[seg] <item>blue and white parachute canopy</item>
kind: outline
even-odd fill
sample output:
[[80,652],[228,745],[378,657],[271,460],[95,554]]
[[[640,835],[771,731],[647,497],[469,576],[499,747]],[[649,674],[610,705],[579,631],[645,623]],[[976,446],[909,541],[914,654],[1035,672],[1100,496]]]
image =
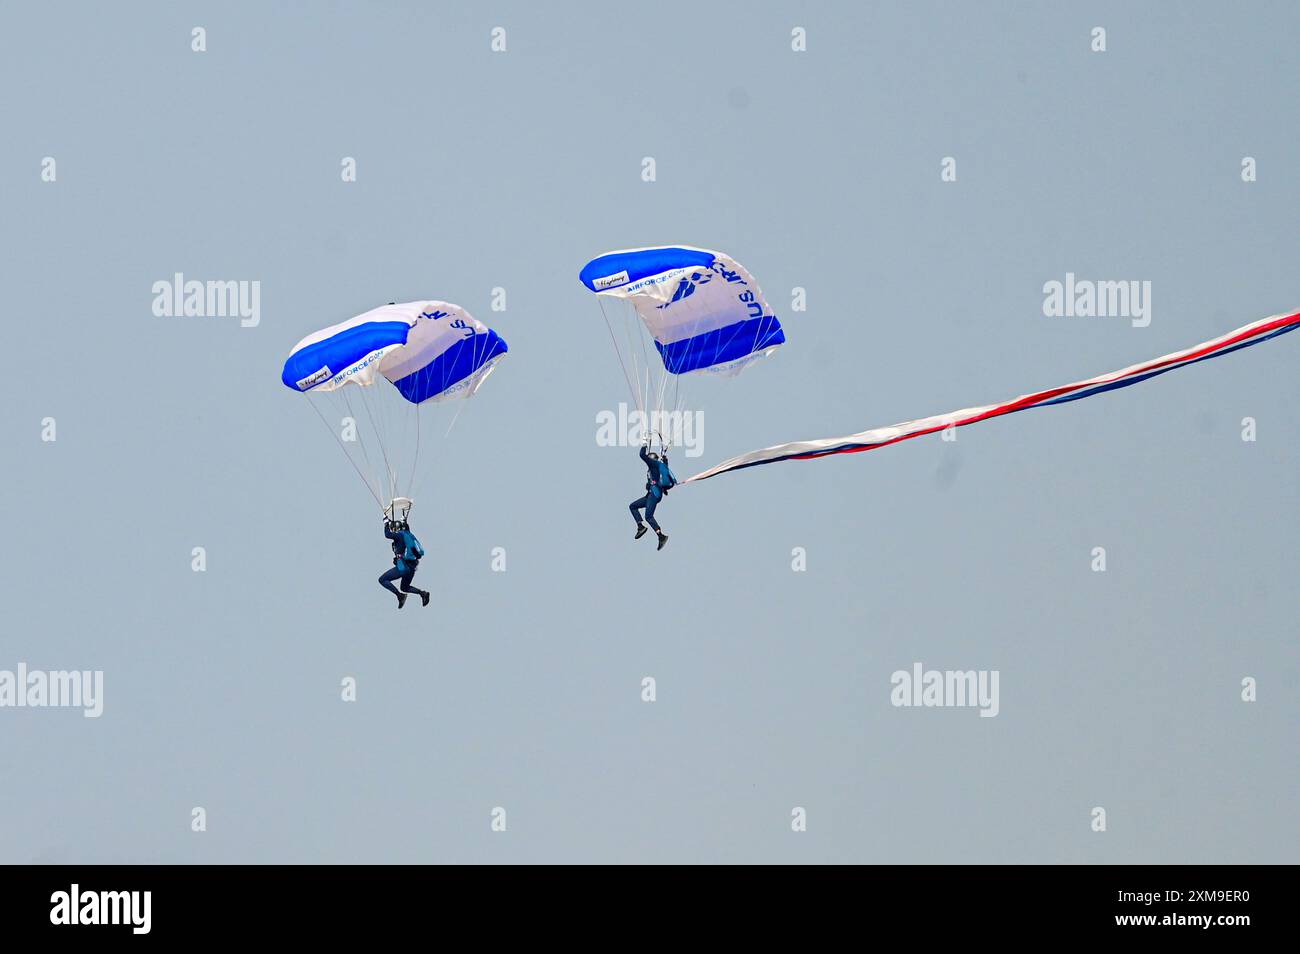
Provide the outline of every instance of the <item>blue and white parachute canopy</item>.
[[786,340],[782,327],[752,276],[739,263],[722,253],[682,245],[610,252],[590,261],[580,272],[580,279],[588,289],[603,297],[628,300],[651,335],[667,372],[674,374],[705,372],[733,375],[758,358],[769,355]]
[[1120,370],[1082,381],[1028,394],[1000,403],[974,407],[843,436],[786,443],[758,450],[732,458],[680,482],[687,484],[734,471],[783,461],[807,460],[836,455],[866,452],[915,438],[1025,410],[1057,405],[1128,387],[1174,370],[1228,354],[1272,339],[1300,327],[1300,312],[1270,316],[1190,348]]
[[437,300],[385,305],[304,337],[292,350],[284,366],[281,379],[286,386],[300,392],[328,392],[351,384],[371,386],[381,377],[392,383],[406,400],[414,404],[472,396],[509,348],[503,338],[456,305]]

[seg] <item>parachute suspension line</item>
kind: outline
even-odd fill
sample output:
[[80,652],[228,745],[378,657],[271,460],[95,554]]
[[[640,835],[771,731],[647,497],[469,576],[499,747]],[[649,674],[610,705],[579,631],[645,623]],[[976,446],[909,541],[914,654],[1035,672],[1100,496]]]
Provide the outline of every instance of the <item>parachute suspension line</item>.
[[639,333],[637,337],[641,347],[642,360],[647,372],[646,407],[647,412],[651,410],[649,381],[650,377],[650,370],[653,366],[648,354],[646,342],[651,335],[648,325],[642,329],[642,324],[636,311],[635,306],[628,302],[628,306],[633,313],[629,316],[629,328],[635,327]]
[[621,351],[618,346],[617,339],[614,334],[605,305],[603,296],[597,295],[597,299],[614,349],[634,401],[638,400],[637,391],[633,383],[633,379],[629,373]]
[[[385,430],[386,446],[394,449],[391,477],[393,496],[407,496],[402,492],[401,479],[401,470],[402,458],[395,450],[409,446],[409,434],[405,431],[409,430],[410,418],[402,418],[397,415],[394,401],[387,400],[392,394],[385,395],[381,405],[381,397],[376,393],[373,398],[378,406],[379,415]],[[374,391],[380,392],[377,386]]]
[[667,397],[669,386],[674,380],[678,376],[669,374],[666,370],[661,376],[660,381],[660,390],[658,402],[661,411],[665,409],[667,405]]
[[393,468],[388,457],[385,429],[382,425],[382,414],[381,418],[381,424],[376,424],[374,410],[368,395],[362,395],[363,400],[371,426],[377,434],[387,474],[391,500],[395,495],[395,478]]
[[[686,395],[682,393],[682,380],[687,374],[675,374],[674,379],[674,410],[679,416],[690,396],[691,390],[688,386]],[[700,333],[700,327],[706,316],[701,315],[692,322],[688,337],[694,337]]]
[[[651,402],[651,369],[647,362],[644,368],[644,372],[642,376],[644,405],[643,405],[645,414],[648,415],[652,413],[653,409]],[[647,420],[646,425],[648,429],[651,422]]]
[[[667,390],[670,379],[674,377],[660,359],[657,363],[649,357],[647,342],[652,336],[647,327],[640,336],[640,341],[643,359],[647,368],[647,392],[646,399],[647,413],[651,419],[647,421],[647,429],[656,422],[657,418],[661,423],[665,407]],[[653,388],[654,400],[651,402],[651,373],[653,373]],[[639,315],[637,319],[639,325]]]
[[633,366],[637,384],[637,396],[636,401],[638,409],[645,413],[650,410],[647,403],[648,397],[648,389],[645,381],[648,369],[640,366],[634,351],[631,359]]
[[721,346],[721,350],[723,350],[734,341],[736,337],[740,332],[740,327],[738,324],[736,328]]
[[[350,391],[347,385],[337,391],[353,424],[367,472],[373,480],[376,495],[382,490],[381,469],[371,461],[367,446],[366,429],[362,425],[350,399]],[[383,435],[371,422],[372,441],[382,450],[383,446]],[[367,410],[367,418],[370,418],[368,403],[364,393],[359,393],[359,401]]]
[[465,402],[477,392],[477,388],[482,385],[483,379],[481,375],[484,370],[480,357],[487,352],[488,335],[475,335],[473,366],[477,369],[471,377],[472,387],[467,388],[465,395],[458,399],[459,404],[446,433],[450,434],[451,430],[460,414]]
[[[357,421],[356,415],[352,408],[348,393],[348,389],[346,385],[338,390],[339,399],[347,411],[349,418],[353,421],[354,429],[357,434],[357,442],[360,447],[365,464],[367,474],[373,475],[376,471],[370,461],[363,432],[356,427]],[[347,453],[348,458],[352,461],[352,455]]]
[[362,404],[379,453],[381,463],[377,462],[375,467],[376,481],[387,500],[391,500],[396,494],[391,465],[388,460],[387,449],[392,439],[388,422],[383,415],[384,408],[376,404],[374,399],[376,387],[362,387],[358,394],[358,403]]
[[648,409],[646,405],[646,390],[643,384],[643,368],[638,362],[638,346],[645,332],[639,326],[639,318],[630,302],[622,301],[620,306],[623,317],[623,329],[626,341],[627,354],[632,370],[637,389],[636,401],[638,409],[643,415]]
[[409,436],[405,432],[403,424],[409,426],[410,419],[399,416],[396,401],[390,400],[393,395],[377,386],[371,388],[367,397],[381,429],[382,445],[385,451],[392,453],[391,461],[386,457],[389,473],[390,499],[403,494],[400,482],[400,473],[401,457],[396,453],[397,449],[408,446]]
[[466,403],[467,399],[465,398],[458,399],[458,406],[444,435],[444,439],[449,436],[457,421]]
[[[457,422],[469,398],[473,393],[472,391],[457,400],[457,407],[443,436],[443,441],[449,437]],[[475,350],[473,364],[476,368],[480,367],[479,362],[480,353],[477,340],[474,346]],[[487,347],[487,335],[480,336],[476,335],[476,339],[482,336],[483,340],[482,348],[485,351]]]
[[[658,402],[658,397],[660,389],[659,385],[662,378],[657,369],[654,369],[647,357],[646,362],[646,400],[647,410],[652,416],[661,409]],[[653,418],[648,424],[653,424]]]
[[760,330],[759,341],[766,342],[771,328],[771,324],[775,317],[775,313],[768,315],[764,315],[763,321],[760,324]]
[[[356,412],[351,399],[355,395],[366,412],[366,419],[370,419],[368,407],[368,393],[358,385],[341,387],[337,391],[347,408],[347,412],[352,421],[355,443],[361,447],[368,477],[374,488],[374,494],[382,496],[384,489],[384,471],[378,456],[384,447],[382,431],[376,429],[373,423],[368,424],[361,420],[361,412]],[[377,447],[373,463],[366,445]],[[353,394],[353,387],[357,393]]]
[[[679,415],[687,396],[682,394],[682,380],[687,376],[684,374],[676,374],[674,377],[674,411]],[[690,337],[695,337],[699,332],[699,328],[704,316],[700,316],[692,324],[690,333]]]
[[413,498],[414,485],[419,461],[421,430],[420,420],[421,404],[417,403],[415,406],[414,418],[415,424],[415,447],[412,462],[411,475],[407,485],[405,496]]
[[642,325],[638,314],[633,304],[626,300],[619,300],[628,357],[633,370],[633,375],[637,385],[637,408],[643,415],[649,412],[648,399],[648,389],[644,381],[650,365],[640,360],[640,355],[644,353],[644,337],[647,332]]
[[376,490],[362,472],[344,446],[341,440],[326,420],[315,400],[309,398],[308,402],[326,429],[330,433],[366,488],[375,499],[377,504],[382,508],[383,504]]

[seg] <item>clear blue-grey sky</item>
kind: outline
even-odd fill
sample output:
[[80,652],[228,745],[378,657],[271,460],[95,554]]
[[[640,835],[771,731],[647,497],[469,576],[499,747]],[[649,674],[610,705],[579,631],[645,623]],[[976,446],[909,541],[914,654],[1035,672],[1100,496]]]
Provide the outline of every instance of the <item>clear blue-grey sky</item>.
[[[104,713],[0,708],[0,862],[1296,862],[1297,568],[1300,336],[1290,336],[1117,393],[860,455],[759,468],[676,490],[659,512],[673,543],[634,542],[627,507],[644,479],[633,449],[597,446],[595,415],[628,398],[597,309],[575,273],[604,250],[678,242],[728,251],[757,276],[790,336],[782,352],[723,387],[704,388],[705,452],[679,475],[768,443],[823,437],[1010,397],[1133,364],[1300,305],[1297,6],[1287,3],[664,3],[6,4],[0,12],[0,76],[7,104],[0,164],[0,252],[5,279],[3,632],[0,669],[103,670]],[[374,581],[389,561],[372,504],[304,401],[278,381],[285,354],[302,335],[388,300],[456,301],[506,336],[512,353],[457,423],[413,515],[435,604],[397,611]],[[914,665],[1000,672],[1000,713],[891,706],[890,674]],[[152,284],[174,275],[261,282],[261,323],[154,317]],[[1151,281],[1152,322],[1043,316],[1044,282],[1080,278]],[[806,288],[807,311],[790,312],[793,288]],[[357,160],[357,182],[340,181],[343,158]]]

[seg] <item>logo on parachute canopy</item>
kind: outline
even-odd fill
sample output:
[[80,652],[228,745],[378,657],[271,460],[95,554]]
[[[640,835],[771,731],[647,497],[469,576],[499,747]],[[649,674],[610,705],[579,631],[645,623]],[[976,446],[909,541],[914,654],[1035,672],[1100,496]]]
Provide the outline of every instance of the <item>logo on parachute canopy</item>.
[[629,273],[625,270],[618,273],[591,280],[594,290],[601,290],[625,283],[629,280]]
[[684,277],[680,279],[671,299],[667,302],[656,307],[662,310],[677,302],[686,298],[694,293],[697,286],[709,282],[713,276],[710,272],[692,272],[689,277]]
[[330,378],[333,376],[328,366],[324,366],[316,372],[296,382],[296,387],[300,390],[308,390],[321,382]]

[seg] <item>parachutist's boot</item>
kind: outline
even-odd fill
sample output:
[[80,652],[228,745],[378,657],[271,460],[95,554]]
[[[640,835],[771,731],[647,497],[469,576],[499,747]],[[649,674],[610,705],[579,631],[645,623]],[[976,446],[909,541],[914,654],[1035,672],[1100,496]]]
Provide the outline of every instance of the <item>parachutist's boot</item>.
[[431,594],[427,591],[420,591],[419,595],[420,595],[422,602],[422,606],[426,606],[430,603]]
[[668,540],[668,535],[659,530],[658,535],[658,541],[657,550],[662,550]]
[[399,593],[397,598],[398,602],[398,608],[401,609],[404,605],[407,598],[407,593]]
[[645,523],[639,524],[635,534],[634,539],[640,539],[647,531],[649,527]]

